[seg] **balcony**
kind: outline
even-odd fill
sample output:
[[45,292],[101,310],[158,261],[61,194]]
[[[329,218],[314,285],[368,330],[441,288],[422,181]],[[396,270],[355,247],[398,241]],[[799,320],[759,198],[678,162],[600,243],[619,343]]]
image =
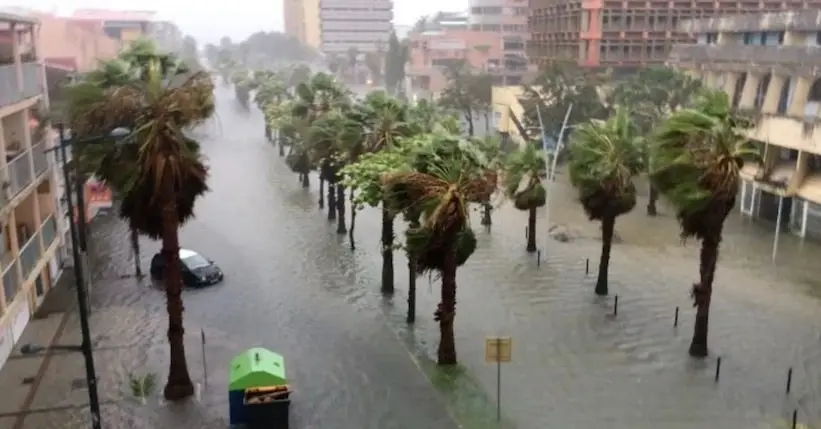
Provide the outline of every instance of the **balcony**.
[[48,154],[45,152],[47,148],[46,145],[46,141],[44,140],[32,148],[32,154],[34,165],[34,176],[38,177],[49,168]]
[[[821,66],[821,46],[793,46],[789,45],[773,46],[741,45],[736,44],[718,45],[687,44],[674,46],[668,60],[672,64],[683,64],[740,65],[747,69],[751,67],[772,67],[785,74],[817,74]],[[720,67],[729,69],[733,67]]]
[[41,256],[41,253],[39,239],[39,231],[32,235],[26,243],[20,248],[19,258],[22,270],[23,279],[27,279],[34,269]]
[[22,66],[22,74],[23,78],[22,82],[18,79],[17,69],[14,64],[9,64],[0,66],[0,107],[18,102],[37,95],[40,93],[39,77],[38,70],[39,66],[35,63],[24,63]]
[[9,188],[9,193],[11,199],[22,191],[33,181],[34,177],[31,165],[31,149],[19,155],[11,161],[8,165],[10,185]]
[[3,280],[3,289],[6,303],[9,304],[20,289],[20,281],[17,268],[18,264],[18,260],[13,260],[9,265],[5,267],[2,274]]
[[40,234],[42,235],[43,247],[44,249],[48,249],[57,237],[57,223],[54,215],[50,215],[42,222]]

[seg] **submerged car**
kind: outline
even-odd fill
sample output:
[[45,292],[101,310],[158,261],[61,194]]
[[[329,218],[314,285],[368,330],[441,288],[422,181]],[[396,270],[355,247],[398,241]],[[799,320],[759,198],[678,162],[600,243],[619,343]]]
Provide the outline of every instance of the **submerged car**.
[[[203,287],[212,285],[220,282],[224,279],[224,275],[220,268],[209,259],[194,251],[186,249],[180,249],[179,252],[180,265],[183,284],[188,287]],[[159,280],[165,280],[165,259],[160,251],[152,257],[150,269],[152,278]]]

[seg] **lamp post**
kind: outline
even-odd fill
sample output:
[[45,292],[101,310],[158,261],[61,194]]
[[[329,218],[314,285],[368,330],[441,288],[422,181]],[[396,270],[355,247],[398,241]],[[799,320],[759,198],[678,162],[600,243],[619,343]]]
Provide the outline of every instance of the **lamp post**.
[[[75,286],[77,295],[82,337],[82,343],[79,348],[84,356],[89,399],[89,404],[92,417],[92,429],[101,429],[100,407],[97,386],[97,379],[94,364],[89,321],[89,307],[85,279],[85,265],[81,255],[74,215],[74,204],[71,189],[71,184],[68,166],[66,148],[75,143],[80,143],[98,140],[98,138],[75,141],[66,137],[64,128],[61,123],[58,127],[60,142],[59,147],[48,149],[47,152],[59,149],[61,160],[61,165],[65,189],[66,190],[72,253],[75,273]],[[114,128],[107,137],[116,139],[120,139],[128,135],[130,131],[124,128]],[[78,207],[80,220],[85,223],[85,203],[82,194],[78,191]]]

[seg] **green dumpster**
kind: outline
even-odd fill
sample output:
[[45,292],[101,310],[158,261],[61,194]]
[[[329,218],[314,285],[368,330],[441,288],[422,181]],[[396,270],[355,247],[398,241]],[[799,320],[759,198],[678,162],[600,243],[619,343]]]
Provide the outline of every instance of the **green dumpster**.
[[[243,352],[232,359],[229,370],[229,405],[230,421],[231,425],[249,424],[249,410],[246,406],[246,393],[261,388],[270,388],[279,387],[278,391],[284,391],[287,403],[277,403],[280,408],[289,406],[287,398],[288,389],[283,356],[263,348],[252,348]],[[253,408],[261,408],[258,404]]]

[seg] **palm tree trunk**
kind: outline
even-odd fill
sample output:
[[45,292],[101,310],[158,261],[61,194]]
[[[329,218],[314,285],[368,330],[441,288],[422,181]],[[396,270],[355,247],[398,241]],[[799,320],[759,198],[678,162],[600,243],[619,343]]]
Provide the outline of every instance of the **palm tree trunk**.
[[465,118],[468,124],[468,133],[470,137],[473,137],[475,132],[474,129],[474,124],[473,119],[472,110],[467,110],[465,114]]
[[319,198],[318,203],[319,209],[323,209],[324,207],[324,202],[325,182],[324,178],[320,173],[319,182],[320,180],[319,187]]
[[531,207],[528,211],[528,228],[526,252],[532,253],[537,251],[536,240],[536,226],[537,218],[536,207]]
[[595,293],[600,296],[604,296],[608,295],[608,276],[610,255],[613,235],[614,234],[615,216],[605,216],[602,220],[602,247],[599,264],[597,281],[595,289]]
[[382,280],[381,289],[382,293],[391,294],[394,292],[394,276],[393,253],[393,246],[395,237],[394,230],[394,217],[386,207],[383,201],[382,208],[382,227],[381,231],[382,253]]
[[693,285],[692,295],[696,309],[695,323],[693,336],[689,350],[689,355],[693,357],[706,357],[708,353],[708,340],[709,316],[713,282],[719,253],[719,247],[721,239],[723,225],[719,225],[718,229],[711,235],[703,239],[700,252],[700,283]]
[[454,325],[456,298],[456,272],[458,267],[456,249],[454,243],[446,254],[443,263],[441,290],[441,301],[435,314],[435,320],[439,322],[440,334],[440,341],[438,349],[438,365],[452,365],[457,363],[457,358],[455,344]]
[[357,208],[354,202],[355,194],[355,190],[351,189],[349,192],[349,200],[351,211],[351,219],[349,231],[349,240],[351,251],[355,251],[356,247],[354,237],[354,233],[356,222]]
[[135,274],[136,278],[142,278],[143,274],[141,268],[141,252],[139,240],[139,236],[137,230],[130,228],[130,243],[132,251]]
[[310,182],[309,171],[304,171],[302,174],[302,187],[305,188],[309,188],[310,186]]
[[281,135],[278,139],[279,152],[279,156],[282,157],[286,156],[285,155],[284,144],[284,139]]
[[336,187],[336,198],[337,220],[337,234],[347,234],[345,208],[345,189],[342,183],[337,183],[335,187]]
[[264,131],[266,139],[267,142],[271,142],[271,133],[270,126],[269,128],[267,121],[264,125]]
[[[408,262],[408,270],[409,274],[408,283],[408,294],[407,303],[408,305],[406,321],[409,325],[415,323],[416,313],[416,292],[417,294],[416,285],[417,276],[416,269],[416,261],[411,254],[407,254]],[[409,228],[417,228],[420,226],[418,217],[414,217],[409,224]]]
[[657,216],[657,209],[656,204],[659,196],[658,191],[652,184],[650,184],[649,191],[649,195],[647,209],[647,214],[651,216]]
[[329,181],[327,184],[327,205],[328,209],[327,216],[328,221],[332,221],[336,220],[336,192],[335,188],[336,184]]
[[182,290],[182,280],[179,256],[179,241],[178,232],[179,224],[173,182],[169,176],[165,181],[164,198],[165,202],[162,213],[163,230],[162,243],[162,250],[165,261],[165,286],[167,302],[167,309],[169,322],[168,337],[170,349],[170,357],[168,378],[164,391],[164,397],[169,400],[179,400],[194,395],[194,387],[188,371],[184,345],[183,313],[184,309],[181,296]]

